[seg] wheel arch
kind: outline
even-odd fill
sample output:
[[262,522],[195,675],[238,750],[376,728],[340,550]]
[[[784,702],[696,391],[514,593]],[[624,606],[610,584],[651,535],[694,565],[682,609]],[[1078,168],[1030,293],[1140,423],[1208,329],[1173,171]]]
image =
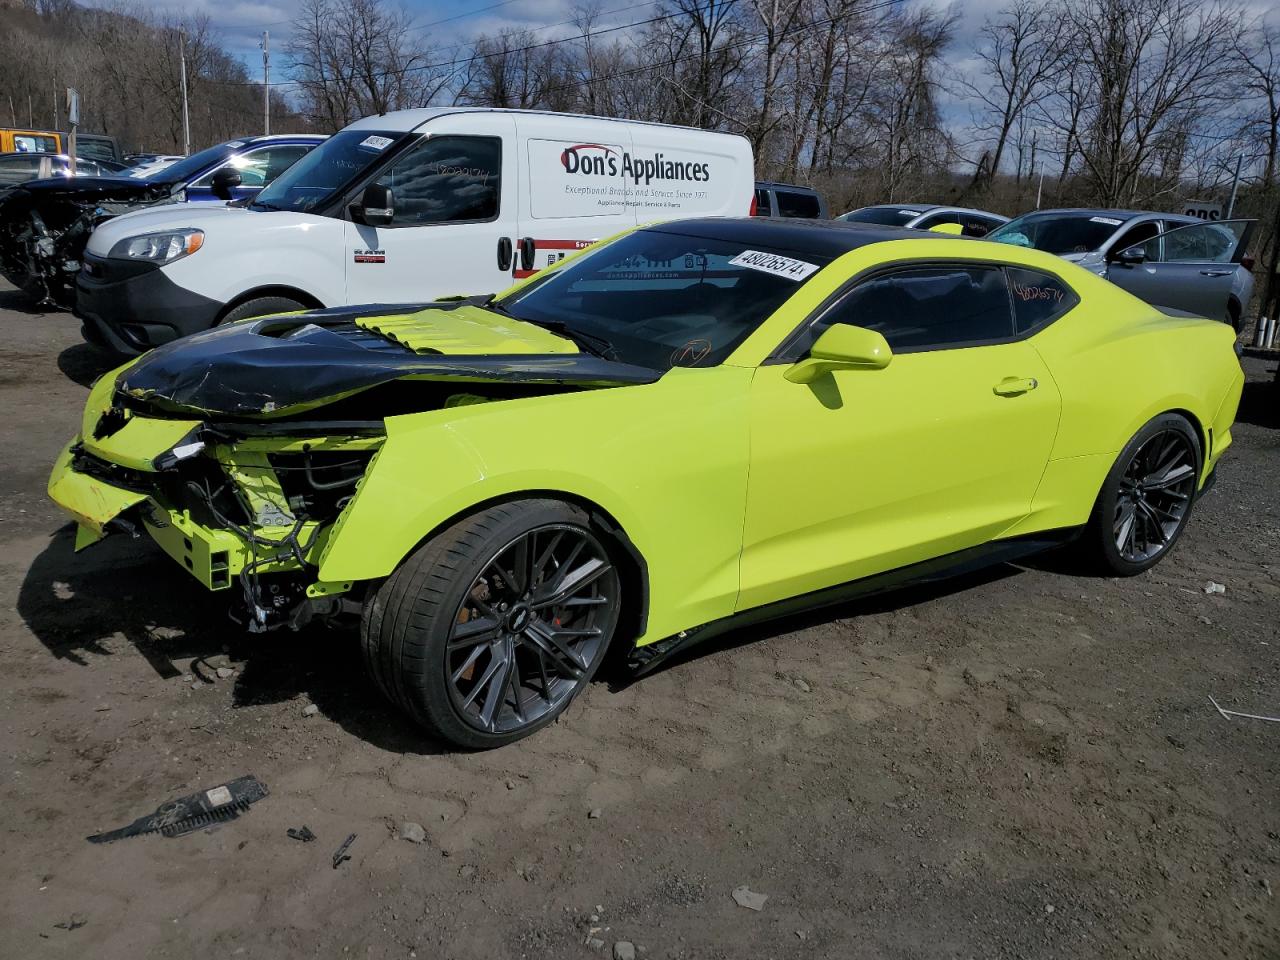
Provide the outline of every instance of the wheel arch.
[[559,488],[512,490],[473,502],[443,518],[433,526],[396,560],[393,570],[398,568],[427,542],[461,520],[495,506],[531,499],[559,500],[578,507],[586,512],[592,524],[603,534],[613,554],[623,582],[623,603],[616,638],[626,636],[631,641],[642,636],[647,628],[650,600],[648,564],[643,554],[611,511],[587,496]]
[[274,284],[255,287],[237,296],[222,306],[217,315],[215,325],[220,322],[232,311],[241,305],[252,300],[265,297],[281,297],[297,301],[308,309],[321,309],[325,306],[317,297],[299,288],[283,284]]

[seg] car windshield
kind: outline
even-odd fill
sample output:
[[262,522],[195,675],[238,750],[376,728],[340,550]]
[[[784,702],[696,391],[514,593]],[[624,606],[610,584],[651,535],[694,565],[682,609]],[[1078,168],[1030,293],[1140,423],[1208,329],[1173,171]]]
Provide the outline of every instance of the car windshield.
[[261,192],[250,206],[257,209],[307,211],[326,201],[337,190],[361,174],[382,156],[389,147],[407,134],[400,132],[378,132],[361,129],[343,131],[333,135],[292,165]]
[[1017,218],[987,235],[985,239],[1025,247],[1031,247],[1057,255],[1092,252],[1102,247],[1125,221],[1121,218],[1097,214],[1040,214],[1032,213]]
[[814,273],[830,262],[827,257],[649,229],[630,234],[504,299],[497,307],[512,316],[565,333],[593,351],[623,362],[664,370],[674,366],[713,366],[721,362]]
[[208,167],[224,160],[236,150],[244,146],[244,141],[229,141],[206,149],[176,162],[164,169],[154,178],[156,182],[175,184],[184,183],[192,179]]
[[873,206],[852,211],[835,218],[847,222],[859,222],[885,225],[902,226],[921,215],[922,211],[890,206]]

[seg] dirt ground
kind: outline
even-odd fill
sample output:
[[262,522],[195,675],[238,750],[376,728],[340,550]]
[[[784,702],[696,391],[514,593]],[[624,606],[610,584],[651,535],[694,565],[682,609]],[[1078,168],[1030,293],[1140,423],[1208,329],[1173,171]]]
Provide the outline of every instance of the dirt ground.
[[[559,724],[513,747],[478,755],[446,751],[388,710],[362,675],[353,635],[329,631],[250,638],[227,620],[222,596],[211,596],[148,543],[116,537],[76,557],[71,528],[43,493],[51,460],[76,429],[87,385],[105,366],[67,314],[42,315],[0,292],[0,728],[5,764],[1,796],[0,953],[4,958],[277,957],[571,958],[610,954],[624,940],[646,958],[926,958],[1280,958],[1280,724],[1222,718],[1207,699],[1244,712],[1280,715],[1280,427],[1264,399],[1274,365],[1254,360],[1234,447],[1176,552],[1148,575],[1124,581],[1067,576],[1050,563],[1008,568],[742,634],[626,688],[596,683]],[[271,792],[239,820],[175,840],[149,836],[98,847],[84,838],[151,812],[160,802],[252,772]],[[731,893],[742,885],[769,897],[759,912],[738,906]],[[351,860],[333,869],[332,852],[352,832]],[[398,838],[404,821],[425,827],[425,843]],[[307,824],[318,841],[288,839],[286,829]],[[1224,596],[1203,593],[1209,579],[1227,585]]]

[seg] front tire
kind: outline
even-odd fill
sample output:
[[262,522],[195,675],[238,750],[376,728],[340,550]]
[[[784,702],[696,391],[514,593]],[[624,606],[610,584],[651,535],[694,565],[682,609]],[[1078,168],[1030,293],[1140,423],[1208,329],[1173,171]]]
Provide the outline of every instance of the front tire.
[[294,312],[309,309],[303,304],[290,298],[275,296],[268,296],[255,298],[240,304],[231,310],[219,320],[219,324],[224,324],[246,319],[284,313]]
[[1181,535],[1191,515],[1203,461],[1199,437],[1192,425],[1181,414],[1167,413],[1153,418],[1127,443],[1105,480],[1081,542],[1087,563],[1100,573],[1116,576],[1133,576],[1150,568],[1166,555]]
[[373,592],[362,616],[361,637],[366,669],[385,696],[435,736],[465,748],[489,749],[523,738],[554,721],[591,680],[605,658],[621,609],[621,581],[604,539],[581,509],[561,501],[538,499],[497,505],[464,519],[431,538]]

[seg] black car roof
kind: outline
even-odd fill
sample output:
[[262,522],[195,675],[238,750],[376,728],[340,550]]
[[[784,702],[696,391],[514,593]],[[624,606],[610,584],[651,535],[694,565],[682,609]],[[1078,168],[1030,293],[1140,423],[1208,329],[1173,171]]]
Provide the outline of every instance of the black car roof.
[[749,218],[702,218],[668,222],[644,228],[649,231],[756,245],[833,258],[864,245],[895,240],[958,239],[952,235],[943,235],[893,226],[843,221],[753,217]]

